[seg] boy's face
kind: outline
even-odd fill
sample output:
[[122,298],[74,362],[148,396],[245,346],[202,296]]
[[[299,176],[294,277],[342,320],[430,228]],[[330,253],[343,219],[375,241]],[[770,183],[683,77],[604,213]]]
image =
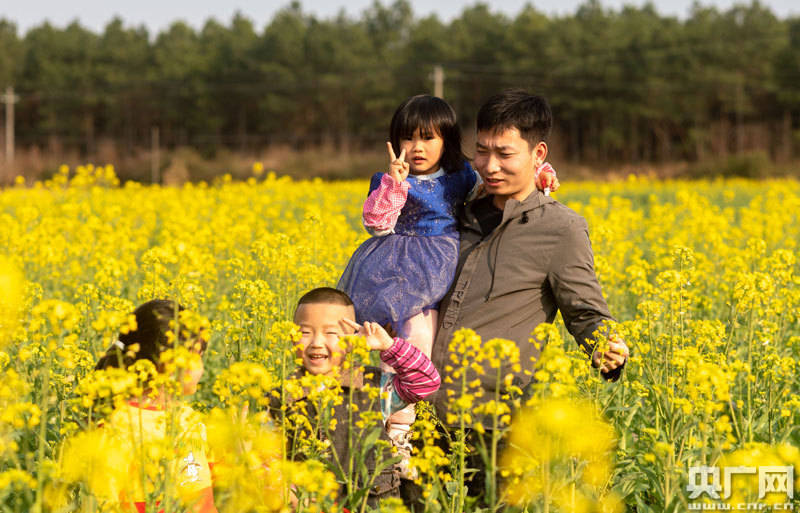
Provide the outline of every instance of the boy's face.
[[354,307],[350,306],[322,303],[300,304],[295,312],[294,321],[300,327],[302,335],[296,346],[298,357],[302,358],[303,366],[309,373],[314,374],[332,375],[342,362],[345,355],[345,349],[338,344],[341,336],[354,334],[340,323],[342,318],[355,319]]
[[511,198],[521,201],[535,190],[535,171],[545,160],[547,153],[547,145],[543,142],[539,142],[532,148],[516,128],[510,128],[498,133],[487,131],[477,132],[476,153],[474,164],[484,183],[486,192],[495,196],[495,198],[504,201]]

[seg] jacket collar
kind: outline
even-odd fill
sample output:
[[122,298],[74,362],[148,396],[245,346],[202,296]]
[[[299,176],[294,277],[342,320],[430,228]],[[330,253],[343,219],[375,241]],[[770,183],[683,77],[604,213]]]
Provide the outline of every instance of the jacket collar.
[[[543,192],[536,189],[528,197],[521,201],[513,199],[507,200],[503,213],[501,225],[508,221],[522,216],[523,212],[529,212],[550,203],[557,201],[550,196],[545,196]],[[478,198],[467,203],[462,216],[462,226],[470,228],[480,229],[477,218],[471,209],[475,203],[484,198]]]
[[503,215],[503,222],[521,216],[523,212],[529,212],[541,207],[546,204],[556,202],[551,196],[545,196],[543,192],[536,189],[526,198],[521,201],[510,199],[506,202]]

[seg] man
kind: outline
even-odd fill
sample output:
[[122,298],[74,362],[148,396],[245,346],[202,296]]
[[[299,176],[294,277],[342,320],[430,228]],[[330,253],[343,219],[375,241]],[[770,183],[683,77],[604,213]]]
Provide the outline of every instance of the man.
[[[474,164],[484,183],[486,195],[468,204],[460,219],[460,253],[455,282],[439,306],[440,326],[433,348],[432,359],[441,372],[450,364],[448,345],[455,331],[462,327],[471,328],[485,340],[497,337],[515,341],[520,349],[521,372],[516,373],[515,382],[523,387],[530,382],[530,360],[538,358],[539,349],[528,341],[538,324],[553,321],[559,309],[567,328],[607,379],[616,380],[628,356],[628,348],[618,336],[610,334],[609,348],[606,352],[595,351],[593,333],[612,319],[595,274],[586,221],[576,213],[536,189],[535,172],[545,160],[548,150],[546,140],[552,126],[551,110],[545,99],[519,90],[508,90],[491,98],[480,108],[477,119],[477,144]],[[434,402],[441,419],[449,408],[446,390],[440,390]],[[481,376],[485,399],[492,398],[496,384],[490,375]]]

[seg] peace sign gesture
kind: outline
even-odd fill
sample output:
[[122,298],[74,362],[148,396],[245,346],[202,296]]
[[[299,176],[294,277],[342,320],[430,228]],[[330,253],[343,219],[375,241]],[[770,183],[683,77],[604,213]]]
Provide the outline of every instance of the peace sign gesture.
[[402,150],[399,156],[396,156],[392,145],[390,141],[387,141],[387,147],[390,159],[390,165],[388,173],[398,184],[403,182],[409,174],[409,163],[405,161],[406,149]]

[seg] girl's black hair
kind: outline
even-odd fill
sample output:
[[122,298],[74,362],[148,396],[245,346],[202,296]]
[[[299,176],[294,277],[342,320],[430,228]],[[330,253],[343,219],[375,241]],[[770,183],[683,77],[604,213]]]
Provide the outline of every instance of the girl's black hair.
[[[147,301],[134,310],[137,326],[136,330],[125,333],[120,333],[118,337],[119,344],[113,344],[99,360],[95,369],[105,369],[111,367],[119,367],[126,368],[137,360],[147,359],[153,362],[158,368],[160,355],[164,350],[172,348],[174,343],[169,341],[167,333],[175,330],[170,322],[177,319],[179,313],[185,308],[171,300],[165,299]],[[187,342],[200,338],[195,334],[187,334],[180,328],[178,335],[178,342]],[[129,355],[132,345],[139,345],[133,355]],[[198,340],[202,345],[201,350],[205,349],[203,340]]]
[[456,120],[456,113],[449,104],[440,98],[428,95],[417,95],[406,100],[396,110],[392,118],[390,126],[390,140],[395,152],[399,154],[400,143],[402,139],[411,137],[417,128],[423,137],[438,134],[443,140],[443,151],[440,163],[445,172],[457,172],[463,168],[467,160],[462,150],[461,141],[461,132]]

